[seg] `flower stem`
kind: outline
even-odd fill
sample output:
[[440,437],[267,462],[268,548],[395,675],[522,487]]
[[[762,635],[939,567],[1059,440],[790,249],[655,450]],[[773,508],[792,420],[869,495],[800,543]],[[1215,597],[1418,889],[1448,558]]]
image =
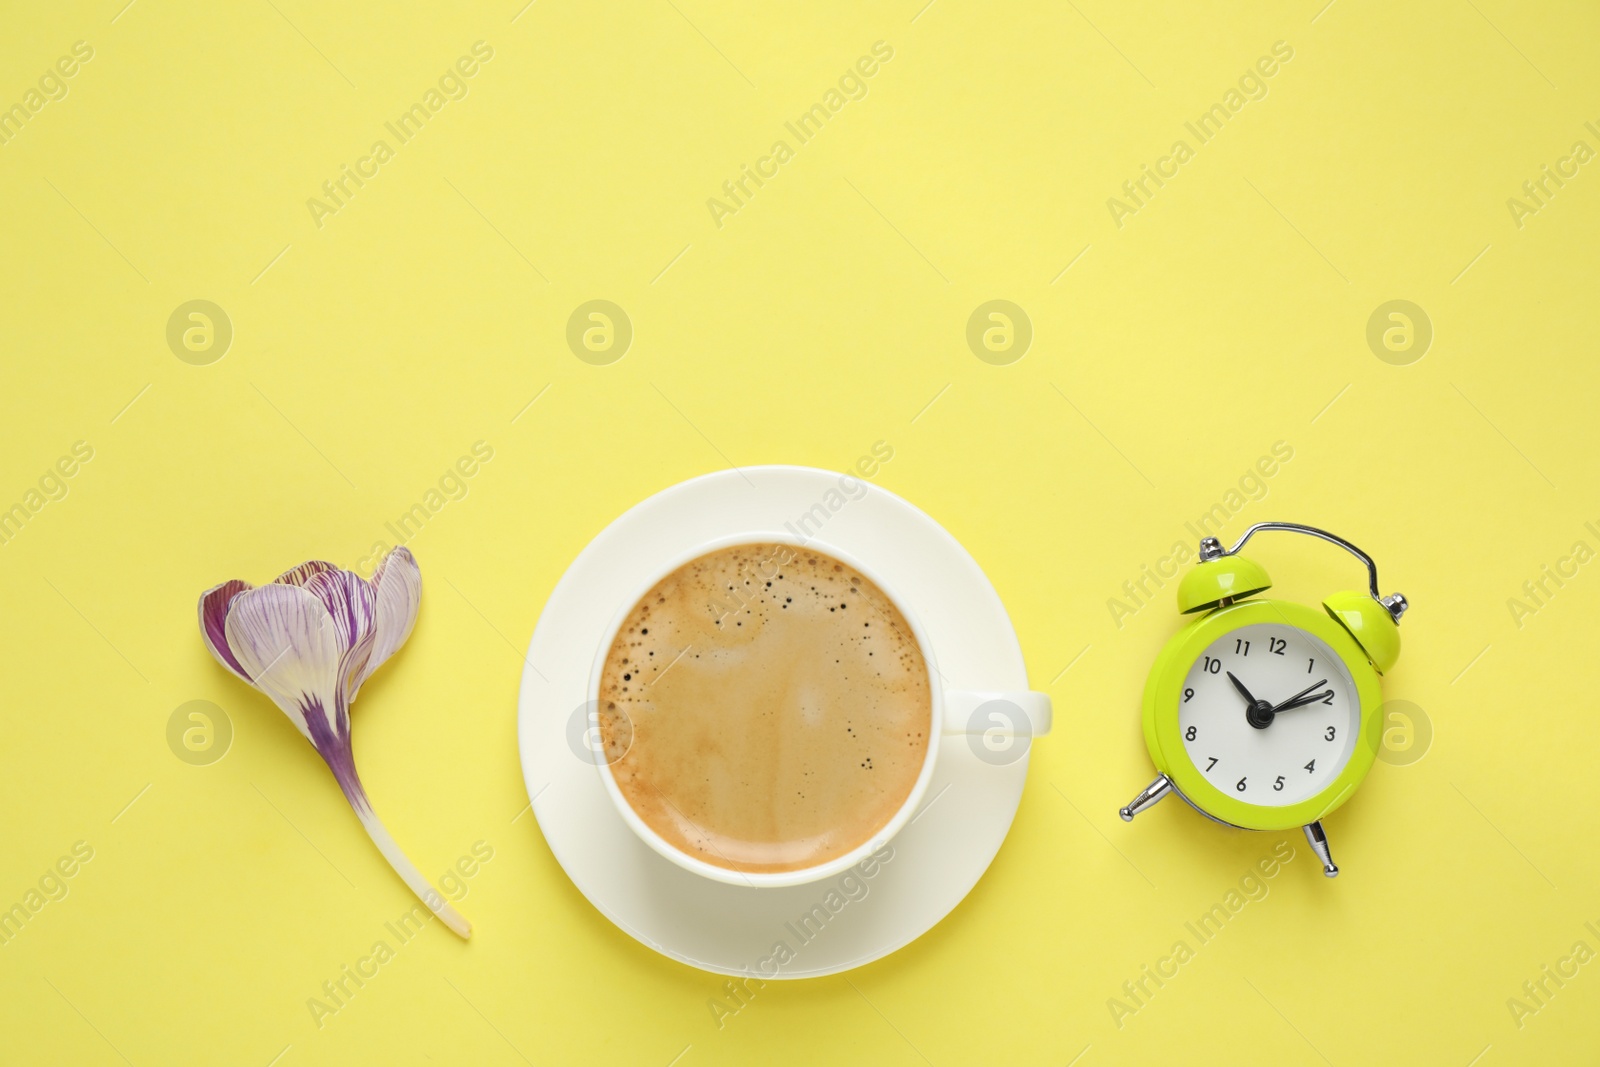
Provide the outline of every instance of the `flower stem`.
[[[471,938],[471,926],[416,868],[403,852],[376,815],[355,768],[347,732],[342,737],[312,736],[313,746],[327,764],[345,797],[373,841],[390,864],[416,896],[455,933],[464,939]],[[317,717],[308,716],[308,721],[319,725],[325,722],[319,712]]]
[[409,860],[372,810],[369,805],[352,805],[367,832],[380,851],[417,897],[455,933],[464,939],[470,939],[472,926],[428,881]]

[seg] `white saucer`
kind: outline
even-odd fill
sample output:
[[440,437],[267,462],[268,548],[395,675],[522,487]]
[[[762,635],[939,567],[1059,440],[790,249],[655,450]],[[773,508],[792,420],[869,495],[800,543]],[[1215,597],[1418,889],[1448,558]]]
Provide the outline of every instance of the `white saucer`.
[[1002,766],[980,758],[968,736],[947,736],[922,811],[891,843],[893,856],[847,896],[836,878],[797,887],[761,888],[716,883],[682,869],[649,848],[624,823],[605,791],[596,768],[568,737],[576,710],[585,705],[592,664],[609,622],[639,585],[705,541],[747,531],[754,541],[836,504],[823,525],[800,531],[864,561],[880,574],[924,625],[948,689],[1020,691],[1029,688],[1021,650],[1000,599],[975,561],[949,533],[908,501],[859,479],[845,482],[855,500],[840,492],[841,474],[805,467],[769,466],[710,474],[673,486],[635,506],[608,526],[576,558],[552,592],[532,636],[520,691],[518,735],[525,780],[539,826],[558,861],[580,891],[612,922],[645,945],[682,963],[725,975],[762,974],[779,941],[793,954],[772,977],[803,978],[839,973],[889,954],[933,927],[965,897],[990,864],[1013,822],[1026,777],[1027,753]]

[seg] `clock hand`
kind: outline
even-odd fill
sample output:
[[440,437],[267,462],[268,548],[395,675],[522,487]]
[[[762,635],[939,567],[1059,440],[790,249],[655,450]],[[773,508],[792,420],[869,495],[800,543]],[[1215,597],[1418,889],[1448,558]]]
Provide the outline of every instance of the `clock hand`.
[[1247,722],[1254,728],[1264,729],[1271,724],[1272,718],[1271,705],[1266,701],[1255,698],[1238,678],[1230,672],[1226,672],[1229,680],[1247,702],[1246,713]]
[[1284,710],[1290,705],[1304,697],[1313,691],[1319,689],[1327,684],[1327,679],[1322,679],[1298,693],[1272,708],[1271,710],[1273,714],[1281,710]]
[[1239,679],[1231,672],[1227,672],[1227,677],[1235,688],[1248,704],[1253,705],[1257,703],[1256,699]]
[[1332,689],[1321,693],[1317,693],[1294,699],[1274,709],[1275,712],[1290,710],[1320,702],[1333,693]]

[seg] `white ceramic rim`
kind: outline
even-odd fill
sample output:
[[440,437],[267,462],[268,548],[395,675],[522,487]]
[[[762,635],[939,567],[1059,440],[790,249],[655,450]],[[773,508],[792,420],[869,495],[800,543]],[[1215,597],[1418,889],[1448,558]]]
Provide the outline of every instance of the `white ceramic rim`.
[[683,852],[660,836],[642,819],[619,789],[601,744],[591,746],[595,766],[608,796],[627,826],[654,851],[686,870],[716,881],[753,888],[794,886],[827,879],[856,866],[898,834],[913,817],[934,776],[945,719],[945,692],[929,635],[901,597],[877,572],[849,553],[819,538],[801,539],[788,532],[762,529],[730,534],[707,541],[657,571],[637,587],[606,628],[594,660],[587,692],[589,707],[598,708],[599,690],[606,660],[616,636],[636,606],[658,582],[686,564],[709,553],[740,545],[772,543],[823,553],[857,570],[885,595],[905,619],[924,658],[930,691],[930,716],[927,747],[920,773],[909,794],[890,819],[853,850],[820,864],[783,872],[749,872],[718,866]]

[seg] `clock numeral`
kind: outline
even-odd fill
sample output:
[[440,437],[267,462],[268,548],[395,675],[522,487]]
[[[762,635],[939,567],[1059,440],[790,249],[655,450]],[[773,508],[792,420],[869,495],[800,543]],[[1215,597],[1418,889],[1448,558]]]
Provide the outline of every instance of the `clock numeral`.
[[1204,656],[1203,669],[1205,672],[1215,674],[1220,673],[1222,664],[1219,659],[1214,659],[1209,656]]
[[1330,725],[1325,734],[1325,740],[1330,741],[1334,741],[1336,734],[1336,730],[1334,726]]
[[1250,644],[1249,640],[1236,639],[1236,654],[1242,655],[1247,657],[1249,652]]
[[1287,647],[1287,640],[1276,638],[1269,638],[1269,651],[1273,654],[1280,655],[1284,655]]
[[1284,787],[1285,781],[1284,776],[1280,775],[1276,779],[1273,787],[1275,791],[1281,791]]
[[1185,735],[1186,740],[1191,741],[1196,740],[1197,734],[1197,728],[1192,725],[1187,728]]
[[1313,673],[1315,664],[1314,658],[1308,658],[1308,674]]
[[1219,760],[1215,757],[1209,757],[1209,761],[1208,765],[1205,769],[1208,774]]
[[1246,784],[1247,780],[1245,777],[1241,777],[1238,781],[1235,786],[1236,791],[1243,792],[1246,790]]
[[1303,766],[1308,773],[1314,773],[1315,765],[1315,759],[1313,759]]
[[1322,702],[1327,705],[1333,706],[1335,693],[1330,689],[1325,695]]
[[1194,690],[1191,688],[1185,688],[1183,696],[1183,702],[1186,703],[1190,701],[1194,694]]

